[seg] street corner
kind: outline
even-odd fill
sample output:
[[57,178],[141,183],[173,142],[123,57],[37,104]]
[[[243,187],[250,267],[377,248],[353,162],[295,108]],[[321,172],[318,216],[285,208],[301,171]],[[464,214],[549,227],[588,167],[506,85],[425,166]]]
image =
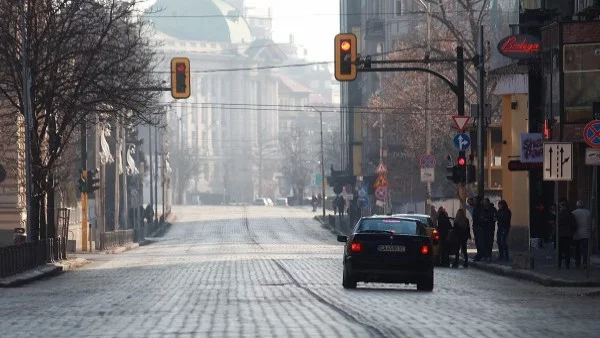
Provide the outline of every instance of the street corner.
[[0,288],[4,288],[17,287],[24,285],[43,278],[54,276],[59,274],[63,271],[62,267],[50,264],[33,269],[24,272],[7,278],[0,279]]
[[136,249],[140,247],[140,244],[138,243],[131,243],[126,245],[105,250],[104,251],[105,254],[117,254]]

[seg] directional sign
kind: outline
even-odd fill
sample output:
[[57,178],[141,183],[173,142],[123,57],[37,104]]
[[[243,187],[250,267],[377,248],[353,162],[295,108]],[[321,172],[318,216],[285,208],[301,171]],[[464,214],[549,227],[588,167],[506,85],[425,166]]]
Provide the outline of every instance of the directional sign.
[[387,167],[385,166],[383,162],[380,162],[376,169],[376,173],[380,175],[382,175],[387,173]]
[[544,181],[571,181],[573,172],[573,155],[572,150],[573,146],[572,143],[558,142],[554,142],[550,143],[544,143],[544,154],[543,177]]
[[470,119],[470,116],[467,116],[455,115],[453,116],[452,117],[454,122],[458,130],[462,133],[467,125]]
[[433,155],[429,154],[426,154],[422,156],[419,161],[420,168],[434,168],[436,163],[435,157]]
[[365,196],[363,197],[359,197],[357,202],[358,202],[359,207],[363,208],[369,205],[369,198]]
[[385,199],[387,196],[387,188],[383,187],[379,188],[378,187],[375,191],[375,196],[377,200],[385,200]]
[[464,151],[468,149],[471,143],[470,137],[467,134],[461,133],[455,136],[453,140],[454,147],[459,151]]
[[599,166],[600,164],[600,148],[586,148],[585,163],[587,165]]
[[374,184],[375,189],[376,188],[387,187],[389,184],[385,176],[381,175],[379,175]]
[[585,142],[592,148],[600,148],[600,120],[595,120],[590,122],[584,127],[583,134]]

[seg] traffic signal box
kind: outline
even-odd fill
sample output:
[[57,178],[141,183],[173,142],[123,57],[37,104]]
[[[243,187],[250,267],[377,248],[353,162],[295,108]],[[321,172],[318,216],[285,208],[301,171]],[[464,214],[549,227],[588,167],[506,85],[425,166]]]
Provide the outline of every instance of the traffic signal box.
[[85,182],[86,184],[86,192],[90,195],[94,194],[94,192],[100,188],[99,185],[100,180],[98,177],[99,172],[98,168],[93,170],[88,170],[87,173],[87,178]]
[[357,75],[357,68],[356,64],[357,56],[357,39],[355,35],[351,33],[342,33],[335,36],[334,46],[335,50],[334,62],[335,64],[335,69],[334,74],[337,81],[354,81]]
[[172,97],[176,99],[186,99],[190,97],[190,62],[188,58],[179,57],[171,59],[171,89]]
[[[457,160],[457,164],[453,166],[448,166],[446,169],[446,178],[456,184],[463,183],[461,184],[474,183],[476,180],[476,173],[475,166],[469,163],[467,163],[467,159],[464,151],[460,151]],[[472,156],[470,156],[470,162],[472,162]]]

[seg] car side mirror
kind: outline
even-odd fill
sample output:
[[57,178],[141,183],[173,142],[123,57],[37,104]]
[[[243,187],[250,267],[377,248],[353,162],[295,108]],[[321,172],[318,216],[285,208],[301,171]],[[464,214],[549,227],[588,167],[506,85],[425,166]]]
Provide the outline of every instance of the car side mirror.
[[338,235],[337,237],[337,241],[339,242],[343,242],[343,243],[347,242],[347,236],[342,235]]

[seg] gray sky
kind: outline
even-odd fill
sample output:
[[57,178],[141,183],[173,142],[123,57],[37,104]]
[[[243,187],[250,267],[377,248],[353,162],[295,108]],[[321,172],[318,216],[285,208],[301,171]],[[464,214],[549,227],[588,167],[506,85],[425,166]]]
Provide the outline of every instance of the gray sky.
[[304,0],[300,1],[282,0],[247,0],[245,5],[255,7],[272,7],[274,39],[277,42],[287,42],[289,39],[289,34],[293,34],[297,43],[305,46],[308,50],[308,56],[310,60],[319,61],[333,61],[333,41],[334,37],[339,31],[339,0]]

